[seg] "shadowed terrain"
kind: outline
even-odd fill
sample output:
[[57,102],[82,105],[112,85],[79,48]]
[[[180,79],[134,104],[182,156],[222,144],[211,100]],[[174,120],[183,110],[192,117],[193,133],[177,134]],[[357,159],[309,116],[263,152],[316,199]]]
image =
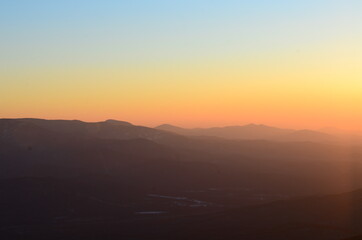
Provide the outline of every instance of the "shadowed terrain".
[[0,119],[0,126],[0,221],[0,235],[5,239],[94,239],[101,236],[105,239],[342,239],[362,234],[361,204],[362,172],[362,151],[359,145],[344,145],[328,142],[287,141],[255,140],[242,140],[180,135],[172,132],[133,125],[129,123],[113,120],[95,123],[76,121],[29,119]]

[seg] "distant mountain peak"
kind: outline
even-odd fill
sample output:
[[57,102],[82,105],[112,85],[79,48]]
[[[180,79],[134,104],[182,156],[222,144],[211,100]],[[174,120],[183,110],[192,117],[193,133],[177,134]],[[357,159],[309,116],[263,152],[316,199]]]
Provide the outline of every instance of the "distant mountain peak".
[[[259,124],[252,123],[245,125],[244,125],[240,127],[254,128],[258,128],[271,129],[284,129],[277,127],[271,126],[263,124]],[[292,130],[290,129],[285,129],[283,130]]]
[[114,125],[128,126],[132,126],[134,124],[128,123],[130,122],[116,120],[112,119],[109,119],[103,122]]
[[160,125],[156,127],[155,128],[155,129],[166,130],[179,130],[183,129],[183,128],[169,124],[164,124]]
[[270,128],[272,127],[268,126],[261,124],[259,124],[251,123],[244,126],[245,127],[266,127]]

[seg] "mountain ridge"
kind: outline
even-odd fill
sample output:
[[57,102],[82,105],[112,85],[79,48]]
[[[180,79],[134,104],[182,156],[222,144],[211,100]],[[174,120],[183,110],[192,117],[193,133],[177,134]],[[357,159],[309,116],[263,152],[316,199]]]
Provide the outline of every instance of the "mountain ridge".
[[169,124],[163,124],[154,128],[157,129],[172,132],[188,136],[198,136],[219,137],[227,139],[259,140],[287,141],[314,141],[318,142],[329,141],[335,141],[336,139],[333,135],[326,133],[318,131],[306,129],[299,130],[274,127],[262,124],[256,124],[252,123],[250,124],[219,127],[201,128],[184,128]]

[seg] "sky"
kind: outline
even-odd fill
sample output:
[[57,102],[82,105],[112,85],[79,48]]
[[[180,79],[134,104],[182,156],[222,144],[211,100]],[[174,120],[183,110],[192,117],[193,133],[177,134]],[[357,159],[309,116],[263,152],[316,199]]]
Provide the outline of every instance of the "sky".
[[292,128],[313,128],[334,127],[343,129],[362,130],[362,0],[307,0],[299,1],[277,0],[126,0],[65,0],[59,1],[37,0],[0,0],[0,117],[7,118],[30,117],[53,119],[78,119],[86,121],[101,121],[107,119],[118,119],[141,125],[153,126],[164,123],[168,123],[188,127],[201,127],[235,125],[253,123]]

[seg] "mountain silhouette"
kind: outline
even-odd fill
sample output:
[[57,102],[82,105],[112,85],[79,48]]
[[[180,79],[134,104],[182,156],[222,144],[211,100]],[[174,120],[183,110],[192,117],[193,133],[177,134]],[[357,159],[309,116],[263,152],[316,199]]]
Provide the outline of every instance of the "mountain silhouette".
[[[115,120],[90,123],[76,120],[0,119],[0,212],[0,239],[90,239],[95,236],[104,237],[106,232],[109,239],[209,239],[342,239],[362,234],[362,221],[359,217],[362,182],[362,149],[359,144],[347,146],[324,140],[325,134],[308,130],[297,131],[273,128],[261,125],[251,125],[213,129],[218,132],[242,129],[237,133],[250,134],[254,132],[262,136],[273,136],[272,140],[239,139],[176,133],[165,129],[179,129],[168,125],[155,129]],[[342,225],[348,216],[353,224]],[[321,141],[308,141],[318,137]]]
[[309,130],[297,130],[277,128],[264,125],[250,124],[242,126],[228,126],[224,127],[202,128],[196,128],[190,129],[182,128],[168,124],[164,124],[155,128],[158,129],[163,130],[180,134],[188,136],[205,136],[218,137],[228,139],[260,140],[287,141],[310,141],[315,142],[334,141],[338,140],[336,138],[329,134],[321,132]]

